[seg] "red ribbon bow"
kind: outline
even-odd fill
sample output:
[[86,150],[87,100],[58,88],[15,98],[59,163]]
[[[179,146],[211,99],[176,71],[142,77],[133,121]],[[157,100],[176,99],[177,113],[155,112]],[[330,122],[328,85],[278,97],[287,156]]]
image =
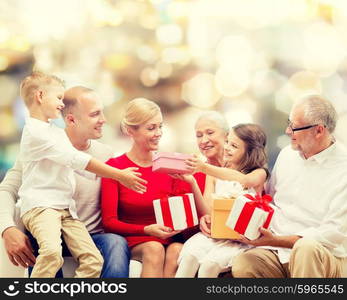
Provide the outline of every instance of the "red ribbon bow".
[[244,196],[253,201],[252,204],[260,208],[265,211],[269,212],[269,214],[263,226],[264,228],[268,228],[273,214],[274,212],[273,208],[268,204],[273,201],[271,195],[267,194],[262,195],[256,194],[255,197],[249,194],[245,194]]
[[266,210],[269,208],[269,204],[272,200],[272,198],[269,194],[261,195],[257,194],[254,196],[250,194],[244,194],[243,196],[253,201],[250,204],[263,209]]
[[262,227],[264,228],[268,228],[274,211],[272,207],[268,204],[273,200],[271,196],[267,194],[263,195],[258,195],[258,194],[254,196],[249,194],[245,194],[243,196],[253,201],[251,201],[246,203],[243,208],[241,212],[240,216],[242,216],[241,218],[239,217],[234,229],[238,232],[242,234],[245,233],[246,229],[256,207],[257,207],[269,213],[267,218]]

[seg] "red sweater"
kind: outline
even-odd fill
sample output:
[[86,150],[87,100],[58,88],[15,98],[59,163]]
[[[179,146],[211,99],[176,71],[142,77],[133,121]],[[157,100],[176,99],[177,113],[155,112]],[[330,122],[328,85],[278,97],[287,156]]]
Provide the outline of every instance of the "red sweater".
[[[163,244],[170,244],[174,239],[163,240],[156,237],[145,235],[144,230],[145,226],[156,223],[152,201],[168,193],[177,194],[178,191],[185,192],[191,192],[190,186],[180,180],[176,180],[166,174],[160,173],[152,172],[152,167],[142,167],[137,165],[133,162],[124,154],[118,157],[108,160],[107,164],[120,169],[124,169],[130,167],[137,167],[142,175],[141,177],[147,181],[147,189],[146,193],[142,194],[137,193],[129,189],[112,179],[102,178],[101,198],[102,220],[105,231],[123,235],[127,240],[130,248],[138,244],[149,241],[157,241]],[[204,184],[200,182],[199,186]]]

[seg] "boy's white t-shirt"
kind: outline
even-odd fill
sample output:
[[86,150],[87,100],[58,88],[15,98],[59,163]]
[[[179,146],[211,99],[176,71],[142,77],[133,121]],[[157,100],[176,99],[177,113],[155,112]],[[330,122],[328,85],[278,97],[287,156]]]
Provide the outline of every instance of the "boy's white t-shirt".
[[21,217],[28,211],[36,207],[47,207],[59,209],[64,209],[68,208],[73,218],[77,218],[76,205],[73,199],[73,195],[75,191],[75,181],[74,170],[80,170],[83,175],[95,179],[95,175],[84,170],[91,159],[91,156],[74,148],[67,136],[64,130],[50,123],[45,122],[32,118],[28,118],[24,127],[21,141],[19,159],[22,165],[23,170],[22,175],[22,183],[18,193],[21,203]]

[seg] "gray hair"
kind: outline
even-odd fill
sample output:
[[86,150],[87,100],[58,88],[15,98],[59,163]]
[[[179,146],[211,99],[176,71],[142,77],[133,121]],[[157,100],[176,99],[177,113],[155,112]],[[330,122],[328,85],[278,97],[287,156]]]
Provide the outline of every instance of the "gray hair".
[[337,113],[332,103],[326,99],[319,95],[309,95],[299,100],[298,105],[303,105],[304,112],[304,116],[305,120],[306,120],[312,124],[323,124],[327,129],[331,133],[333,133],[335,129],[337,121]]
[[202,113],[198,118],[195,123],[195,126],[201,119],[213,121],[226,133],[229,133],[230,128],[227,121],[226,120],[222,114],[216,111],[209,111]]

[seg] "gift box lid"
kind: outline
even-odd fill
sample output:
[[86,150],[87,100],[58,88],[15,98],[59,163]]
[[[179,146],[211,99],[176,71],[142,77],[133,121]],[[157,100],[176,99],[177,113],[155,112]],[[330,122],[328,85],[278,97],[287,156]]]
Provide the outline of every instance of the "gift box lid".
[[212,206],[213,209],[216,210],[230,210],[234,202],[235,198],[232,198],[228,199],[213,199]]
[[192,155],[188,154],[181,153],[175,152],[158,152],[153,155],[152,161],[156,161],[158,159],[163,158],[176,159],[181,160],[185,160],[192,157]]

